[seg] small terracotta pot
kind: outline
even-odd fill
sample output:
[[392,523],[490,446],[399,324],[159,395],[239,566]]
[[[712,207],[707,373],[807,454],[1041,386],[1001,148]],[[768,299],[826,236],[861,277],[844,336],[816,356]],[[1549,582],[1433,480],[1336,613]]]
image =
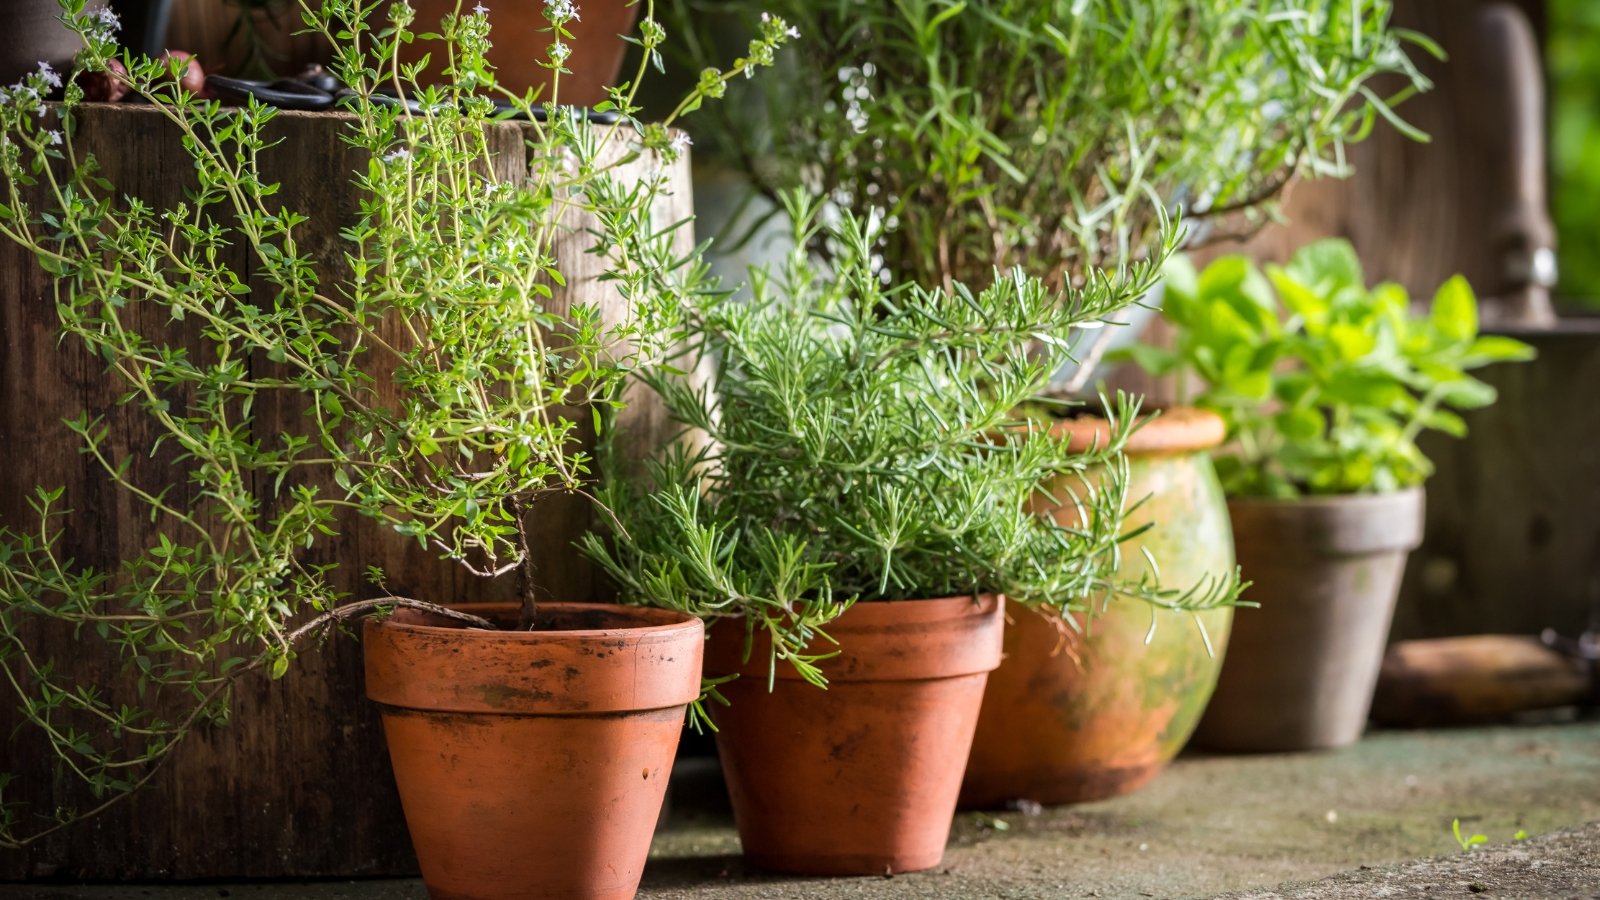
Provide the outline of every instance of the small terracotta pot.
[[1242,610],[1236,620],[1232,644],[1215,694],[1196,734],[1195,743],[1213,749],[1239,751],[1284,751],[1341,747],[1358,740],[1366,723],[1407,556],[1422,541],[1424,500],[1421,488],[1389,494],[1309,498],[1293,501],[1234,499],[1229,504],[1243,577],[1252,583],[1245,596],[1261,608]]
[[[564,41],[573,49],[566,67],[572,71],[561,76],[557,101],[566,106],[592,106],[607,99],[607,89],[617,81],[627,47],[623,37],[632,31],[641,4],[624,0],[585,0],[577,5],[582,17],[565,25],[573,37]],[[541,102],[550,99],[551,71],[539,64],[549,62],[548,53],[554,34],[542,13],[544,4],[535,0],[510,0],[498,3],[487,3],[492,47],[487,55],[500,85],[518,94],[542,85]],[[401,63],[415,63],[426,53],[433,55],[427,76],[436,82],[442,79],[446,50],[442,41],[419,39],[400,48]],[[417,33],[438,32],[440,19],[456,10],[456,0],[411,0],[417,14],[412,27]]]
[[[997,595],[857,604],[824,630],[838,643],[839,655],[820,663],[830,683],[826,691],[801,680],[787,663],[777,661],[772,693],[768,693],[769,638],[758,634],[748,661],[741,661],[746,636],[743,621],[725,619],[709,630],[706,669],[711,676],[740,673],[741,677],[721,690],[732,705],[714,708],[718,745],[745,857],[761,868],[807,875],[879,875],[928,869],[942,860],[988,672],[1000,662],[1004,601]],[[819,638],[817,653],[835,649]]]
[[[1005,659],[990,677],[961,796],[963,808],[994,808],[1022,798],[1045,804],[1086,802],[1129,792],[1151,781],[1183,747],[1211,696],[1229,637],[1232,608],[1200,613],[1212,651],[1189,614],[1154,610],[1156,630],[1151,636],[1152,609],[1140,601],[1114,601],[1082,631],[1028,611],[1014,613],[1006,628]],[[1151,522],[1156,527],[1123,544],[1120,576],[1135,581],[1149,567],[1143,549],[1155,557],[1164,586],[1183,588],[1232,573],[1235,559],[1226,503],[1208,452],[1223,441],[1225,426],[1216,414],[1177,407],[1145,423],[1128,441],[1129,505],[1143,500],[1126,521],[1128,530]],[[1055,426],[1080,449],[1109,440],[1110,423],[1095,417],[1074,417]],[[1041,504],[1038,511],[1067,526],[1077,523],[1074,507]],[[1070,482],[1056,484],[1055,495],[1062,498]]]
[[[367,695],[382,707],[384,729],[410,833],[430,896],[439,900],[543,900],[547,898],[630,898],[635,895],[664,795],[687,704],[699,694],[704,627],[698,619],[671,611],[592,604],[545,604],[537,631],[485,631],[412,609],[364,625]],[[460,607],[496,621],[515,622],[516,608],[509,603]]]

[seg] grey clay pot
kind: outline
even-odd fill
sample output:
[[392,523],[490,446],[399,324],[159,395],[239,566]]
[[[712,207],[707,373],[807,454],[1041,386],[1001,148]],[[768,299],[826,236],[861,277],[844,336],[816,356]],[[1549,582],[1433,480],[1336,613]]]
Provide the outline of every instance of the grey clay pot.
[[1242,578],[1253,583],[1243,598],[1259,603],[1261,608],[1239,610],[1216,692],[1194,736],[1193,745],[1218,750],[1254,752],[1336,748],[1358,741],[1366,722],[1407,557],[1420,544],[1423,527],[1424,492],[1419,488],[1390,494],[1308,498],[1294,501],[1235,499],[1228,501]]

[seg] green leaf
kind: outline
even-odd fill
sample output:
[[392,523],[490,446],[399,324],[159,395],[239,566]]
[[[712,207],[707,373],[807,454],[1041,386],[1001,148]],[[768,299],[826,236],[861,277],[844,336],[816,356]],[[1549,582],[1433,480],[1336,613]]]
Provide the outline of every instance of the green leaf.
[[1448,410],[1435,409],[1426,416],[1422,421],[1424,427],[1442,432],[1457,438],[1464,437],[1467,432],[1467,427],[1463,419],[1458,415]]
[[1298,408],[1284,411],[1277,416],[1277,429],[1291,440],[1302,441],[1316,439],[1322,434],[1325,424],[1323,415],[1315,409],[1307,408]]
[[1532,347],[1520,341],[1507,337],[1495,335],[1477,337],[1467,350],[1461,361],[1462,368],[1472,368],[1495,362],[1532,360],[1536,354]]
[[1107,354],[1107,360],[1120,361],[1130,360],[1146,372],[1157,377],[1170,374],[1178,367],[1180,360],[1176,354],[1165,349],[1145,344],[1134,344],[1120,350]]
[[1365,290],[1363,269],[1353,246],[1344,239],[1331,238],[1317,241],[1302,248],[1294,254],[1286,268],[1288,273],[1299,283],[1323,296],[1327,296],[1341,289],[1350,288]]
[[1336,323],[1328,329],[1328,338],[1337,349],[1340,357],[1347,361],[1361,360],[1373,351],[1377,344],[1377,334],[1371,329],[1352,324]]
[[1436,330],[1450,340],[1463,342],[1472,340],[1478,332],[1477,304],[1470,286],[1464,277],[1456,275],[1443,284],[1434,296],[1429,318]]
[[1490,406],[1498,396],[1496,390],[1491,386],[1471,377],[1463,377],[1461,380],[1440,385],[1438,389],[1443,402],[1448,405],[1463,409],[1470,409]]

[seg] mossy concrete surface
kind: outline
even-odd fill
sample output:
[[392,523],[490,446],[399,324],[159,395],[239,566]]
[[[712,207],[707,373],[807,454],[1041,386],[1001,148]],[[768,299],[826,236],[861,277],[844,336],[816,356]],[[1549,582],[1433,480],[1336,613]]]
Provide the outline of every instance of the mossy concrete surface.
[[[728,814],[711,802],[692,768],[678,781],[672,824],[657,839],[641,896],[653,900],[721,900],[727,898],[934,898],[1208,897],[1236,890],[1239,898],[1334,898],[1379,896],[1600,897],[1600,826],[1582,826],[1600,821],[1600,722],[1585,722],[1430,732],[1378,732],[1354,747],[1336,752],[1272,756],[1186,757],[1146,789],[1127,797],[1065,809],[960,814],[944,864],[935,871],[887,878],[803,879],[763,875],[743,866]],[[36,900],[191,900],[220,897],[305,900],[418,900],[426,896],[417,881],[159,886],[0,885],[0,897]],[[1466,855],[1455,842],[1450,825],[1459,818],[1464,835],[1484,834],[1489,842]],[[1520,830],[1534,838],[1513,840]]]

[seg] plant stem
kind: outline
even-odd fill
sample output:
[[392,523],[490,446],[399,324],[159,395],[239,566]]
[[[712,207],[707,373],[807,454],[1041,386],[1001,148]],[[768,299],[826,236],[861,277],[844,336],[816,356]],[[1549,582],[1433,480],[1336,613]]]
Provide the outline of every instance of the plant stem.
[[537,618],[536,575],[536,566],[531,553],[526,521],[527,505],[522,497],[514,496],[509,501],[511,511],[515,521],[517,537],[522,559],[517,567],[521,609],[519,619],[519,630],[533,630]]

